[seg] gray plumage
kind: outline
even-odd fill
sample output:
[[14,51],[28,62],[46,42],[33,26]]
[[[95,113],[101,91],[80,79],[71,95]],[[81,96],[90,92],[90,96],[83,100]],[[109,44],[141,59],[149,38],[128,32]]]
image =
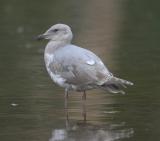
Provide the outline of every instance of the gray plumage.
[[133,83],[113,76],[106,67],[98,56],[97,56],[92,52],[86,49],[71,44],[72,37],[72,33],[70,27],[66,25],[62,24],[58,24],[54,25],[48,30],[37,38],[42,39],[44,38],[49,40],[49,42],[46,47],[45,50],[44,57],[47,70],[49,74],[53,81],[62,87],[64,87],[66,91],[72,90],[79,91],[83,91],[96,88],[101,88],[112,93],[123,93],[125,92],[121,89],[126,87],[126,85],[133,85]]

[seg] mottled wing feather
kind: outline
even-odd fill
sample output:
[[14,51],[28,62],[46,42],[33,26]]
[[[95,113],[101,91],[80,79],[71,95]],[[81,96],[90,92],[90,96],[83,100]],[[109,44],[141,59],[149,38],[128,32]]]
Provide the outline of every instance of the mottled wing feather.
[[59,49],[54,57],[54,61],[48,66],[50,66],[50,70],[59,75],[64,79],[65,79],[67,83],[73,84],[76,85],[93,84],[97,84],[101,85],[102,84],[106,81],[107,77],[110,77],[111,75],[111,74],[101,61],[96,55],[89,51],[85,49],[84,49],[72,45],[64,47],[61,49]]

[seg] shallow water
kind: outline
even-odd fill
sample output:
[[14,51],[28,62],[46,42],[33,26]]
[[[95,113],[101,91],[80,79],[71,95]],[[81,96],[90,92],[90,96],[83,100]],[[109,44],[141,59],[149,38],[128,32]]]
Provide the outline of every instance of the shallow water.
[[[117,140],[124,141],[147,141],[160,139],[160,97],[159,92],[160,88],[159,84],[160,80],[160,67],[159,62],[160,58],[159,53],[160,49],[159,34],[160,36],[159,2],[133,1],[116,0],[111,1],[107,0],[97,1],[96,0],[78,1],[71,0],[67,1],[35,1],[23,0],[7,1],[0,1],[0,14],[1,18],[0,23],[0,30],[1,36],[0,41],[1,45],[0,50],[0,72],[1,76],[0,81],[0,140],[7,141],[66,141],[113,141]],[[76,92],[69,93],[68,110],[64,110],[64,91],[53,83],[50,79],[44,67],[43,53],[46,42],[38,42],[34,40],[35,36],[43,32],[50,26],[59,22],[66,23],[72,27],[74,34],[74,39],[73,43],[91,50],[100,56],[111,72],[122,78],[133,81],[135,85],[126,89],[126,95],[112,95],[100,90],[88,91],[86,104],[81,99],[81,94]]]

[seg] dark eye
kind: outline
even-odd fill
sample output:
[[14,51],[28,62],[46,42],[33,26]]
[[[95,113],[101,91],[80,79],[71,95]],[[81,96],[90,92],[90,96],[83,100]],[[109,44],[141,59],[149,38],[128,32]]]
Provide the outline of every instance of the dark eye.
[[53,29],[52,32],[56,32],[54,33],[58,32],[58,29]]

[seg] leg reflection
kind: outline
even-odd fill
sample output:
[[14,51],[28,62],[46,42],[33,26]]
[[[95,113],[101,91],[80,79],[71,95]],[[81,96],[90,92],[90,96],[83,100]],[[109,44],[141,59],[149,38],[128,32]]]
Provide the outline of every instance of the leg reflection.
[[65,120],[66,130],[69,130],[69,118],[68,107],[65,107],[65,116],[66,116]]

